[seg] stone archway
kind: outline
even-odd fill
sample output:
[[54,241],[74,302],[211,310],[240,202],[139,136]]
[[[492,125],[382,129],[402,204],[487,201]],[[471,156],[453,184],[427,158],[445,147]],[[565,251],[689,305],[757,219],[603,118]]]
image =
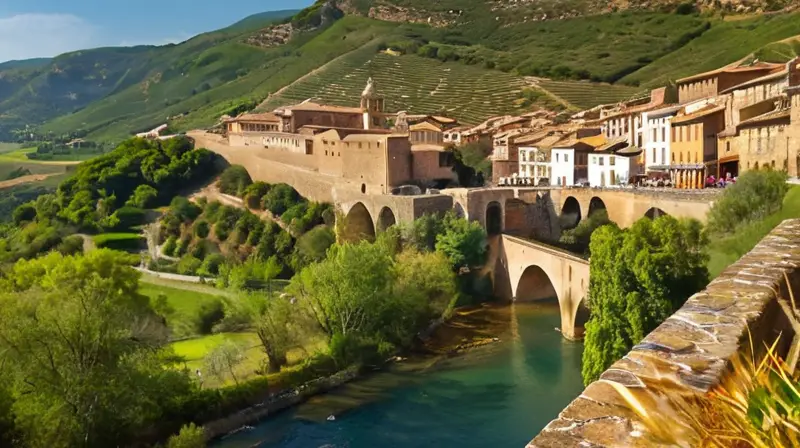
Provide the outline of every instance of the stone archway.
[[485,227],[488,235],[497,235],[503,232],[503,217],[502,206],[497,201],[492,201],[487,206],[485,217]]
[[397,223],[395,215],[391,208],[385,206],[381,210],[378,217],[376,229],[379,233],[385,231],[390,227]]
[[569,196],[564,203],[561,210],[560,219],[560,225],[562,230],[568,230],[574,228],[580,223],[582,217],[581,214],[580,204],[574,196]]
[[467,215],[465,210],[462,205],[458,202],[455,202],[453,209],[456,216],[456,217],[466,219]]
[[644,216],[647,218],[651,219],[655,219],[661,216],[667,216],[668,214],[661,209],[656,207],[650,207],[652,208],[648,209]]
[[354,242],[366,239],[366,240],[375,241],[375,230],[372,218],[364,203],[358,202],[351,208],[345,217],[342,232],[342,239],[347,242]]
[[530,265],[525,269],[520,277],[515,293],[515,300],[520,301],[533,301],[551,299],[558,300],[558,295],[555,286],[546,272],[540,267],[536,265]]
[[589,206],[589,210],[587,216],[591,216],[595,212],[601,210],[607,210],[604,201],[600,198],[595,196],[591,198]]

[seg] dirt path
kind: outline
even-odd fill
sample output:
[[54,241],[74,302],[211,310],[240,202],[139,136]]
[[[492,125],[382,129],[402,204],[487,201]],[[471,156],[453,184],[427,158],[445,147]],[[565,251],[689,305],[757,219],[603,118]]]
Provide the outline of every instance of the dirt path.
[[41,181],[51,176],[62,174],[63,173],[48,173],[44,174],[36,174],[23,176],[15,178],[10,180],[0,181],[0,189],[3,189],[12,187],[26,183]]
[[308,73],[300,77],[271,94],[256,107],[256,111],[265,107],[272,97],[280,95],[292,86],[316,75],[327,68],[331,65],[349,55],[352,53],[380,40],[376,38],[368,42],[363,45],[343,54],[338,56],[324,64],[312,70]]

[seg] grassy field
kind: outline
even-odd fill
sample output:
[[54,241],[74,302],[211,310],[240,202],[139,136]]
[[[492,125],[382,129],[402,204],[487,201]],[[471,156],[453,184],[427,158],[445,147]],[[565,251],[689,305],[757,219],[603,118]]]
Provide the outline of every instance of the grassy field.
[[785,219],[800,218],[800,187],[794,185],[789,191],[784,200],[783,209],[767,217],[763,220],[740,228],[735,234],[719,240],[712,240],[709,253],[710,257],[708,268],[712,278],[716,277],[726,268],[748,252],[776,226]]
[[565,101],[579,109],[587,109],[600,104],[607,104],[620,102],[642,94],[643,90],[639,88],[627,86],[585,82],[543,80],[538,82],[539,87]]
[[99,248],[107,248],[125,251],[137,251],[143,248],[145,241],[144,237],[140,233],[126,232],[118,232],[114,233],[105,233],[97,235],[93,238],[95,245]]
[[622,83],[640,83],[647,86],[655,86],[662,85],[669,81],[718,68],[739,60],[774,42],[800,35],[800,13],[758,16],[742,20],[728,21],[715,21],[709,30],[675,51],[658,59],[621,79]]

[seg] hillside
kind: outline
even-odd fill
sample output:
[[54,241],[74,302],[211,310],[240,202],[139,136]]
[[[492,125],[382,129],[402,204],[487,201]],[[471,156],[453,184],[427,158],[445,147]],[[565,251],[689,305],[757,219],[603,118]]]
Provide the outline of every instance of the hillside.
[[[782,13],[757,16],[725,16],[657,3],[657,12],[633,1],[625,11],[586,16],[597,4],[579,0],[558,3],[565,6],[584,8],[581,14],[526,15],[546,3],[523,0],[509,3],[490,0],[339,0],[338,4],[319,2],[294,16],[291,21],[280,17],[292,11],[254,15],[225,29],[201,35],[183,43],[161,47],[108,48],[76,52],[33,63],[0,64],[0,140],[9,138],[11,130],[46,122],[39,130],[58,134],[77,133],[98,140],[117,140],[167,122],[173,132],[214,125],[222,114],[237,113],[260,103],[267,108],[311,98],[335,104],[354,104],[368,76],[375,78],[387,99],[387,109],[420,112],[448,111],[465,122],[481,121],[491,115],[516,112],[535,107],[578,109],[618,101],[684,76],[752,57],[777,61],[786,60],[800,51],[800,13]],[[387,47],[400,57],[383,53]]]

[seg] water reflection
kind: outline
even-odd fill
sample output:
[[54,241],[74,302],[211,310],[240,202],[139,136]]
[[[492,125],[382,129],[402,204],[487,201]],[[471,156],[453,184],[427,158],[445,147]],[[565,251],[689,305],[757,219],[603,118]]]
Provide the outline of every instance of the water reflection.
[[[508,329],[500,336],[503,342],[472,351],[461,357],[441,360],[434,365],[406,366],[398,371],[377,374],[311,400],[298,408],[278,415],[251,430],[218,442],[215,446],[227,448],[260,447],[430,447],[522,447],[582,390],[580,371],[581,344],[564,340],[554,329],[560,321],[557,303],[518,305],[498,312],[508,313]],[[325,421],[330,413],[337,416],[335,421]]]

